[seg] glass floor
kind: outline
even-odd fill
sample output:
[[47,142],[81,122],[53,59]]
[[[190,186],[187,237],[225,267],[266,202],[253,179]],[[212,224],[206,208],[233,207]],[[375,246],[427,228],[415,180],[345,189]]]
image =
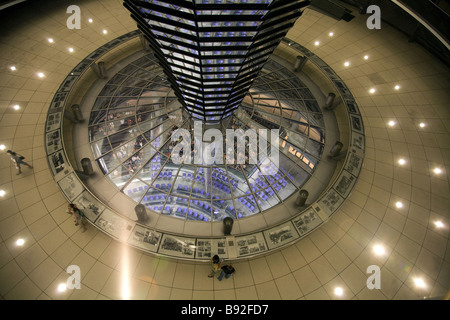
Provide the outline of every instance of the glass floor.
[[[138,203],[142,203],[150,210],[182,219],[205,221],[219,221],[228,216],[234,219],[240,219],[260,213],[278,204],[300,189],[312,175],[321,158],[325,141],[325,128],[322,114],[316,100],[305,84],[293,72],[270,59],[254,82],[240,108],[230,117],[215,127],[224,133],[228,129],[241,130],[256,129],[279,129],[279,162],[272,161],[269,150],[259,151],[256,164],[226,164],[186,164],[175,164],[171,156],[177,142],[171,139],[173,132],[180,128],[193,132],[194,121],[177,100],[162,70],[153,54],[149,54],[129,64],[111,78],[101,91],[94,104],[89,119],[89,141],[94,158],[104,174],[125,194]],[[196,146],[194,138],[192,153]]]

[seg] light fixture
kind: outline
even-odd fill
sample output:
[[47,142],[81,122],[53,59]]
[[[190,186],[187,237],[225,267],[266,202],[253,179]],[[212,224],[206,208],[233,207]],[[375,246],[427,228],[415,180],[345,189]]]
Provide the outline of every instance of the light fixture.
[[364,57],[364,60],[368,60],[369,58],[368,54],[367,56],[366,54]]
[[37,76],[40,78],[44,78],[45,76],[46,75],[42,72],[38,72],[40,73],[37,73]]
[[334,34],[335,33],[331,32],[329,34],[330,37],[334,36]]
[[436,168],[432,171],[436,174],[438,174],[442,173],[442,170],[440,168]]
[[319,41],[315,41],[314,45],[315,43],[315,46],[319,46],[320,42]]
[[24,239],[21,238],[17,240],[16,243],[17,246],[22,246],[24,243],[25,242]]
[[374,88],[372,88],[368,91],[372,94],[374,94],[376,91],[376,89]]
[[53,38],[49,38],[48,41],[50,43],[54,43],[54,42]]
[[423,128],[427,125],[426,124],[422,122],[418,125],[422,128]]
[[334,291],[334,293],[338,296],[342,296],[343,294],[343,289],[340,287],[336,287]]
[[0,197],[1,197],[5,196],[6,192],[4,190],[0,190]]
[[89,19],[88,20],[89,23],[93,23],[93,19],[91,18]]
[[417,287],[420,288],[425,288],[426,286],[426,285],[423,279],[421,278],[414,278],[414,282]]
[[441,222],[443,221],[435,221],[434,223],[437,228],[443,228],[444,226],[445,225]]
[[347,60],[344,64],[344,66],[348,67],[350,64],[349,60],[348,62]]
[[106,35],[108,32],[105,28],[102,32],[104,32],[102,33]]
[[68,286],[64,283],[60,283],[58,286],[58,290],[59,292],[63,292],[66,291],[67,287]]
[[392,127],[395,126],[396,122],[392,120],[388,122],[388,125]]
[[13,108],[15,110],[19,110],[20,108],[20,106],[18,105],[14,105]]
[[395,204],[396,207],[400,209],[401,208],[403,207],[403,203],[401,201],[397,201]]
[[395,85],[394,89],[397,90],[399,90],[401,88],[400,85]]
[[10,69],[12,71],[16,71],[17,70],[15,66],[11,66]]
[[374,253],[377,255],[384,255],[385,253],[385,248],[381,245],[375,245],[373,248]]
[[74,52],[74,49],[71,47],[70,48],[69,46],[68,51],[72,53]]
[[6,146],[2,144],[1,146],[0,144],[0,150],[2,150],[2,151],[6,149]]
[[402,158],[398,160],[398,162],[400,165],[404,165],[406,162],[406,160]]

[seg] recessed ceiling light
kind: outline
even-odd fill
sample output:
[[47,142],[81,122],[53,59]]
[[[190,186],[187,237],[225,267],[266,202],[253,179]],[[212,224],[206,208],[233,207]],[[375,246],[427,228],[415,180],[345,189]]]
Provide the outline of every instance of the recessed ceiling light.
[[105,28],[102,32],[104,32],[102,33],[106,35],[108,32]]
[[314,45],[315,43],[315,46],[319,46],[320,42],[319,41],[315,41]]
[[350,64],[349,60],[348,62],[347,60],[344,64],[344,66],[348,67]]
[[13,109],[18,110],[20,109],[20,106],[19,105],[15,105],[14,104]]
[[444,224],[440,221],[435,221],[434,223],[437,228],[443,228],[444,226]]
[[0,144],[0,150],[2,150],[2,151],[6,149],[6,146],[2,144],[1,146]]
[[45,76],[45,74],[41,72],[37,73],[38,77],[40,78],[44,78]]
[[12,71],[16,71],[17,70],[15,66],[11,66],[10,69]]
[[50,43],[54,43],[54,40],[51,38],[49,38],[48,41]]
[[403,207],[403,203],[401,201],[397,201],[395,204],[396,207],[398,208],[402,208]]
[[415,285],[419,288],[425,288],[426,286],[426,285],[423,279],[421,278],[415,278],[414,281]]
[[334,34],[335,33],[331,32],[329,34],[330,37],[334,36]]
[[368,91],[372,94],[376,92],[376,89],[374,88],[372,88]]
[[61,292],[62,292],[66,291],[67,287],[68,286],[64,283],[62,283],[58,285],[58,291]]
[[71,47],[67,49],[69,50],[68,51],[72,53],[73,51],[74,53],[74,49]]
[[395,126],[396,122],[392,120],[388,122],[388,125],[392,127]]
[[427,125],[426,124],[422,122],[418,125],[422,128],[423,128]]
[[93,23],[93,19],[91,18],[89,19],[88,20],[89,23]]
[[406,162],[406,160],[404,159],[399,159],[398,162],[400,165],[404,165]]
[[374,253],[378,255],[383,255],[385,254],[385,250],[383,246],[381,245],[375,245],[373,248]]
[[343,292],[343,289],[340,287],[336,287],[334,291],[337,296],[342,296]]
[[3,197],[6,193],[4,190],[0,190],[0,197]]
[[366,54],[364,57],[364,60],[368,60],[369,58],[368,54],[367,56]]
[[443,173],[442,172],[442,170],[440,168],[436,168],[432,171],[437,174]]
[[16,245],[21,246],[23,245],[25,241],[23,240],[25,239],[20,239],[22,238],[18,239],[16,242]]
[[394,89],[397,90],[399,90],[401,88],[400,85],[395,85]]

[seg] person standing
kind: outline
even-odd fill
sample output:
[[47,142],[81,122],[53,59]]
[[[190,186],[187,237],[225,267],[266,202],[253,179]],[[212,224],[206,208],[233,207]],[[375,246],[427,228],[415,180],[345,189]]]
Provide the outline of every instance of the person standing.
[[225,279],[228,279],[235,271],[235,269],[231,266],[233,265],[226,265],[221,268],[221,272],[219,276],[218,275],[218,279],[220,282],[225,274]]
[[212,259],[211,257],[211,273],[207,276],[211,278],[216,274],[221,271],[221,265],[224,260],[224,259],[219,257],[218,255],[214,255]]
[[27,163],[23,161],[26,158],[21,155],[13,151],[9,150],[7,150],[7,152],[10,156],[12,161],[14,162],[16,167],[18,170],[17,175],[21,174],[21,164],[28,166],[31,170],[33,167]]
[[68,212],[73,216],[75,224],[75,226],[81,225],[82,229],[83,229],[82,232],[85,232],[87,229],[85,223],[86,225],[85,219],[84,221],[84,216],[80,210],[79,210],[75,204],[69,204],[68,207]]

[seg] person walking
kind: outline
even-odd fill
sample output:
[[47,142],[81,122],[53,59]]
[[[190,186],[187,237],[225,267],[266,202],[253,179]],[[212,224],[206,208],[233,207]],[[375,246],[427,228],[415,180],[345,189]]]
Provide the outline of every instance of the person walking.
[[13,151],[9,150],[7,150],[7,152],[10,156],[12,161],[14,162],[16,167],[18,170],[17,175],[19,175],[22,173],[20,164],[21,166],[22,164],[28,166],[31,170],[33,167],[24,161],[25,157]]
[[87,229],[85,223],[86,225],[85,219],[84,221],[84,216],[80,210],[79,210],[75,204],[69,204],[68,207],[68,212],[73,216],[75,224],[75,226],[81,225],[82,229],[83,229],[82,232],[85,232]]
[[235,272],[234,266],[233,268],[232,265],[226,265],[221,268],[221,272],[219,276],[218,275],[218,280],[221,281],[223,277],[224,275],[226,280],[227,279]]
[[224,260],[224,259],[219,257],[218,255],[214,255],[212,259],[211,257],[211,273],[207,276],[211,278],[216,274],[221,271],[221,265]]

